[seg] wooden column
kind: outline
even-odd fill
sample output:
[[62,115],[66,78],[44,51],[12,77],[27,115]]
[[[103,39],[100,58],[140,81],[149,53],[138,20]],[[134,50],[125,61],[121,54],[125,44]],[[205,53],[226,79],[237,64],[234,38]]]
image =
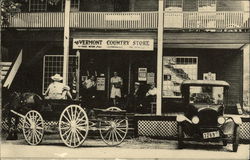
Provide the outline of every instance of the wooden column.
[[[250,63],[249,65],[250,59],[250,44],[246,44],[242,49],[243,49],[243,102],[245,102],[245,106],[246,105],[250,107]],[[250,111],[250,108],[249,109]]]
[[69,54],[69,46],[70,30],[69,26],[70,18],[70,7],[71,3],[70,0],[65,0],[65,4],[64,21],[65,21],[64,24],[64,48],[63,65],[63,83],[67,85],[68,83],[68,70]]
[[164,22],[164,11],[163,13],[164,5],[164,0],[159,0],[158,9],[158,30],[157,47],[157,89],[156,106],[156,115],[161,115],[162,113],[162,82],[163,84],[162,75],[162,71],[163,65],[162,67],[163,51],[163,34],[164,30],[163,26]]

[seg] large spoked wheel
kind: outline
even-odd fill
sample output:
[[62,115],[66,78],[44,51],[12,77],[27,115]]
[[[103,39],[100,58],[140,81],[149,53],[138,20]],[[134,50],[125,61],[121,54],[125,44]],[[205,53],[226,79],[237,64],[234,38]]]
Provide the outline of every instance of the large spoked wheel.
[[237,124],[234,129],[234,131],[232,145],[233,152],[237,152],[239,144],[239,140],[240,128]]
[[[103,121],[100,122],[100,127],[99,131],[102,139],[107,145],[114,146],[121,144],[124,140],[127,134],[128,130],[128,122],[127,117],[124,116],[124,118],[119,117],[115,118],[107,118],[107,120]],[[121,111],[121,109],[117,107],[111,107],[106,110],[110,111]]]
[[183,130],[182,125],[178,123],[178,149],[183,149],[184,148],[184,144],[183,139],[184,141],[184,134]]
[[66,145],[73,148],[80,146],[85,140],[87,136],[89,128],[89,123],[88,118],[86,113],[80,106],[76,105],[71,105],[67,107],[66,107],[61,114],[59,121],[59,130],[60,136],[65,145]]
[[38,145],[42,141],[44,134],[44,121],[41,115],[41,114],[34,110],[30,110],[25,116],[23,123],[23,134],[27,143],[31,145]]

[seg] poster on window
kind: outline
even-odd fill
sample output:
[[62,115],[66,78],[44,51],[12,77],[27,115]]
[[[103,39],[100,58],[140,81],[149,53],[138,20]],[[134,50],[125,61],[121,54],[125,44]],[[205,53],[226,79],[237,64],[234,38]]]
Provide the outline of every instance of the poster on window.
[[96,85],[96,89],[99,91],[104,91],[105,89],[105,78],[103,77],[97,77]]
[[197,79],[198,59],[197,57],[189,57],[187,56],[183,57],[177,56],[166,56],[164,57],[163,58],[163,97],[166,98],[180,98],[181,96],[180,86],[183,81],[186,80],[193,79]]
[[147,68],[138,68],[138,81],[147,81]]
[[154,78],[155,80],[155,73],[151,72],[147,73],[147,84],[155,83]]

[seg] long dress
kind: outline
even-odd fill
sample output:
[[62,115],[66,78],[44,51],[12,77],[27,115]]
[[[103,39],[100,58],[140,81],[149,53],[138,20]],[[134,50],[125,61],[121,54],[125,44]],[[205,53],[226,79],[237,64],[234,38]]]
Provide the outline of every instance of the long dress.
[[122,85],[122,78],[118,76],[116,77],[112,77],[111,80],[112,87],[111,90],[110,98],[120,97],[121,99],[121,89],[116,87],[115,87],[114,83],[115,84],[121,83],[119,84]]

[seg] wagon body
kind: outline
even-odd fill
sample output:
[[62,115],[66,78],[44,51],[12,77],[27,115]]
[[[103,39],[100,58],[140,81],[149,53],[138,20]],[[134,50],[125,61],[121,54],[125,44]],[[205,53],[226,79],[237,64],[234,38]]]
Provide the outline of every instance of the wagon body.
[[120,109],[116,107],[110,107],[106,109],[88,109],[81,107],[81,101],[63,100],[44,100],[44,105],[41,109],[37,110],[32,110],[28,111],[25,115],[12,111],[13,113],[18,115],[24,119],[23,124],[23,132],[26,142],[31,145],[37,145],[42,142],[43,137],[46,132],[45,121],[58,121],[58,130],[61,138],[65,145],[72,148],[79,147],[85,140],[88,134],[89,130],[98,130],[103,141],[108,145],[114,146],[121,144],[124,140],[128,131],[128,121],[126,115],[126,111]]

